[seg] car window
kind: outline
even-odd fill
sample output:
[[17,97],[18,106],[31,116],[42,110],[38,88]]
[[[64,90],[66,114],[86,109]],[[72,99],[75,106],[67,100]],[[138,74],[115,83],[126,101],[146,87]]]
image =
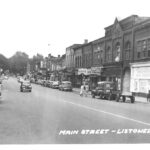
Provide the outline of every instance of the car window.
[[23,85],[30,85],[30,82],[23,82]]
[[104,86],[104,84],[98,84],[98,88],[103,88]]

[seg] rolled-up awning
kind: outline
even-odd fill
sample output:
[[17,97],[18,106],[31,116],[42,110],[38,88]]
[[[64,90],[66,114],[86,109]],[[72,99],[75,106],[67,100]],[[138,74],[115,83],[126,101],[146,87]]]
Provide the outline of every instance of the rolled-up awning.
[[122,71],[120,67],[119,68],[117,67],[110,67],[108,68],[103,68],[102,76],[121,76],[121,71]]

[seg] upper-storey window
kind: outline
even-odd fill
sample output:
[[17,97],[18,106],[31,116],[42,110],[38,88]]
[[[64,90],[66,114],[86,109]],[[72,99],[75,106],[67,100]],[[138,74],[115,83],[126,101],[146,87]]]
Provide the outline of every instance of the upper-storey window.
[[125,49],[124,53],[125,51],[124,59],[126,60],[130,60],[130,54],[131,48],[131,44],[128,40],[125,44]]
[[113,54],[113,58],[115,62],[121,61],[120,60],[120,50],[121,52],[120,48],[121,48],[119,41],[115,46],[115,48]]
[[137,58],[139,59],[149,57],[148,55],[148,51],[147,47],[148,45],[146,44],[150,42],[148,42],[149,40],[150,39],[146,40],[142,40],[137,42]]
[[111,62],[111,49],[112,48],[108,47],[106,49],[106,62]]
[[147,47],[148,57],[150,57],[150,39],[148,39],[147,42]]

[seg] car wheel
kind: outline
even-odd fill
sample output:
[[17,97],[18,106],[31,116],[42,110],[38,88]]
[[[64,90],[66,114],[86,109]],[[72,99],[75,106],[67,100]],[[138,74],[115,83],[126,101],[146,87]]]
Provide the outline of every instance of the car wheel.
[[123,102],[127,101],[126,100],[126,97],[124,95],[123,97]]
[[109,94],[108,96],[108,100],[110,100],[110,102],[112,98],[112,94]]
[[131,103],[134,103],[135,101],[135,97],[133,96],[129,99],[131,99]]
[[99,98],[102,99],[102,95],[100,93]]
[[92,94],[92,98],[95,98],[95,96],[96,95]]

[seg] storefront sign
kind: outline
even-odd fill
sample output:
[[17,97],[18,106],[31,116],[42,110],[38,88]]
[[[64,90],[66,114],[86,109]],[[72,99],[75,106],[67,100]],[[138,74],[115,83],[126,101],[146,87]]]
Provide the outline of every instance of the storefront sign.
[[130,88],[131,92],[133,92],[148,93],[148,90],[150,90],[150,63],[144,63],[140,64],[136,63],[138,64],[134,64],[132,65],[131,63],[131,85],[130,83],[131,90]]
[[91,70],[91,74],[96,75],[100,75],[101,73],[101,71],[102,67],[92,67]]
[[80,68],[79,70],[78,68],[78,75],[84,74],[85,75],[90,75],[91,73],[91,69],[84,68]]

